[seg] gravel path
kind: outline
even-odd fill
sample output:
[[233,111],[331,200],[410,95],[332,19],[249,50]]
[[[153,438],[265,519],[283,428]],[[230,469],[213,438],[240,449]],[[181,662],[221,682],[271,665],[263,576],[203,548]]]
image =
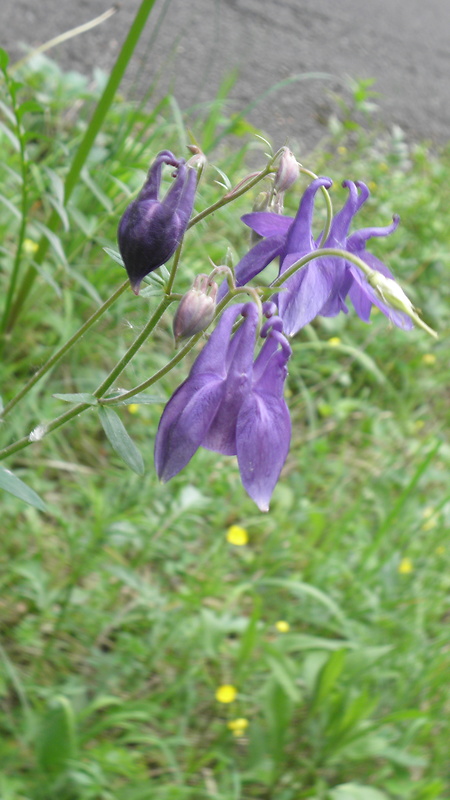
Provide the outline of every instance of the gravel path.
[[[376,79],[375,89],[380,92],[381,120],[388,125],[399,124],[410,140],[426,138],[443,145],[450,137],[450,0],[267,0],[158,0],[126,78],[127,91],[143,92],[156,78],[159,95],[171,86],[182,109],[214,98],[223,76],[237,67],[238,77],[231,94],[233,112],[239,111],[274,84],[302,72],[324,72],[333,75],[331,79],[294,82],[265,98],[249,116],[251,122],[269,133],[276,146],[285,142],[298,143],[306,150],[314,145],[324,133],[323,122],[334,107],[329,92],[341,88],[344,76]],[[22,44],[35,46],[108,10],[108,0],[0,0],[0,44],[16,59],[23,53]],[[110,68],[141,0],[123,0],[117,12],[102,25],[53,49],[50,54],[63,66],[91,74],[94,67]]]

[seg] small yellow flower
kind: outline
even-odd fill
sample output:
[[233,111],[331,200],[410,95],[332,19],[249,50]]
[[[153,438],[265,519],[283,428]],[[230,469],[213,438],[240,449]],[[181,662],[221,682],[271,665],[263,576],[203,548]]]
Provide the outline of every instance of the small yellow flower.
[[417,431],[421,430],[423,428],[425,424],[424,420],[420,419],[419,419],[414,422],[414,429]]
[[133,414],[137,414],[139,410],[140,406],[139,404],[133,403],[129,405],[128,408],[129,413]]
[[331,337],[328,341],[329,346],[334,347],[336,347],[340,345],[341,344],[341,340],[340,337],[334,336],[336,337]]
[[414,569],[412,560],[410,558],[406,557],[400,561],[398,568],[398,573],[401,574],[409,574],[414,571],[412,570]]
[[436,548],[435,553],[438,555],[443,555],[445,552],[445,547],[441,545],[437,547]]
[[249,724],[248,720],[244,718],[235,718],[237,719],[231,720],[227,723],[227,727],[232,731],[233,735],[237,737],[242,736],[245,732]]
[[236,546],[243,546],[247,544],[249,540],[248,534],[246,529],[237,525],[233,525],[228,528],[226,535],[226,538],[229,543]]
[[34,255],[37,251],[39,249],[39,245],[35,242],[32,240],[28,238],[26,238],[23,243],[23,248],[25,253],[29,255]]
[[380,171],[385,172],[387,172],[389,168],[387,164],[384,162],[380,162],[380,163],[378,166]]
[[290,626],[288,622],[284,620],[280,620],[276,622],[275,626],[277,630],[281,633],[285,633],[289,632],[290,628]]
[[376,182],[372,180],[373,181],[369,181],[367,185],[370,190],[371,191],[375,191],[377,188],[377,184]]
[[237,690],[234,686],[225,684],[218,687],[215,694],[215,697],[218,702],[226,704],[230,703],[234,701],[237,695]]
[[436,355],[432,353],[427,353],[422,356],[422,362],[426,365],[434,365],[436,362]]
[[344,146],[339,146],[337,149],[338,154],[341,155],[346,155],[347,151],[347,148]]

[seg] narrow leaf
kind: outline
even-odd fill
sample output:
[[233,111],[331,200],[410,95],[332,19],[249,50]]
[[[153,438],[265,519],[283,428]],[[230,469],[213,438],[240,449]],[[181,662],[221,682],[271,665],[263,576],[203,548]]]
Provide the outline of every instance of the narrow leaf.
[[64,394],[56,393],[51,396],[57,399],[67,402],[72,403],[86,403],[90,405],[97,405],[98,401],[96,397],[88,393],[70,393]]
[[6,70],[7,67],[9,62],[9,58],[8,54],[4,49],[0,48],[0,69],[5,70]]
[[56,773],[62,772],[66,768],[68,760],[75,756],[75,718],[72,706],[68,699],[63,696],[59,696],[53,700],[53,705],[42,720],[37,741],[37,755],[40,766],[45,772]]
[[106,435],[115,451],[132,470],[141,476],[144,472],[144,463],[140,453],[133,441],[127,432],[120,418],[112,409],[105,407],[100,407],[99,412],[100,420]]
[[113,406],[143,404],[162,404],[166,402],[166,399],[157,395],[151,395],[141,392],[129,398],[122,400],[120,392],[106,396],[108,400],[112,399],[116,400]]
[[344,649],[333,652],[319,673],[315,689],[315,694],[313,702],[313,709],[319,707],[322,701],[328,696],[335,685],[338,678],[343,670],[346,653]]
[[35,507],[42,511],[46,511],[47,508],[43,500],[30,488],[21,480],[10,471],[0,466],[0,488],[13,495],[30,505]]
[[113,249],[108,247],[104,247],[103,250],[117,263],[121,266],[124,267],[124,263],[122,258],[119,252]]

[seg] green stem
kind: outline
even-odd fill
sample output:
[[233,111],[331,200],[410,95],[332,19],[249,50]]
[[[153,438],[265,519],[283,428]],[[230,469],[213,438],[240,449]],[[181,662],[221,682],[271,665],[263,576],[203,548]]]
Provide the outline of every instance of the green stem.
[[219,200],[201,212],[191,219],[187,227],[190,228],[199,222],[207,216],[245,193],[273,171],[272,161],[259,173],[241,188],[226,194]]
[[[154,328],[164,312],[172,301],[172,297],[164,297],[155,311],[147,324],[119,362],[94,392],[94,396],[99,399],[103,396],[130,361],[142,345],[145,340]],[[92,404],[80,403],[70,409],[49,423],[43,426],[43,436],[52,432],[83,412],[92,407]],[[0,461],[13,454],[25,448],[39,439],[29,435],[18,440],[14,443],[0,450]]]
[[117,289],[77,331],[71,338],[54,353],[51,357],[33,376],[22,388],[17,395],[8,402],[0,414],[0,418],[4,418],[14,407],[34,386],[71,348],[98,320],[105,312],[125,290],[129,285],[128,279]]
[[[375,276],[382,274],[370,268],[364,261],[354,254],[348,251],[337,248],[321,248],[308,254],[296,262],[270,285],[271,290],[282,286],[297,270],[302,268],[315,259],[328,256],[337,257],[353,263],[364,273],[370,285],[372,285],[371,279]],[[393,305],[380,294],[380,298],[388,308],[399,309],[405,314],[419,327],[434,337],[437,337],[436,332],[427,325],[419,316],[411,304],[409,307],[405,306],[401,307]]]
[[[3,313],[0,329],[3,334],[6,328],[20,269],[21,259],[27,224],[28,205],[27,178],[27,166],[25,148],[20,121],[17,111],[17,106],[14,93],[10,91],[12,106],[16,121],[16,135],[19,143],[20,165],[22,182],[21,191],[21,221],[18,242]],[[4,336],[1,343],[1,350],[3,351],[5,341]],[[7,81],[8,79],[6,73],[5,74]]]
[[172,301],[172,297],[165,296],[160,303],[148,322],[134,342],[129,348],[122,358],[96,390],[93,393],[96,398],[101,398],[132,359],[153,330],[165,311]]
[[[64,194],[64,202],[67,203],[77,183],[80,174],[115,96],[148,18],[156,0],[143,0],[138,10],[118,57],[112,70],[109,79],[75,155],[65,181]],[[23,280],[14,304],[10,311],[5,327],[8,331],[12,329],[33,285],[37,272],[34,266],[30,266]],[[42,236],[34,262],[38,265],[42,264],[49,246],[49,240]],[[55,231],[60,219],[55,210],[51,215],[47,225],[50,231]]]
[[[144,391],[152,385],[157,382],[175,367],[192,349],[203,336],[206,331],[201,331],[190,339],[178,353],[163,367],[146,380],[132,389],[122,394],[118,397],[110,398],[102,401],[102,405],[118,405]],[[215,316],[208,327],[210,327],[233,297],[240,293],[245,293],[250,295],[257,304],[262,316],[261,301],[257,294],[257,290],[253,287],[238,287],[228,293],[217,306]]]

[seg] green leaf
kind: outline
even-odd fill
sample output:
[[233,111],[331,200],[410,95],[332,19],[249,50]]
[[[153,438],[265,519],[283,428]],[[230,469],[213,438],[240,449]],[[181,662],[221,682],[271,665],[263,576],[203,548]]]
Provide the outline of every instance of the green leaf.
[[329,695],[335,684],[343,669],[346,655],[346,651],[343,648],[332,653],[320,671],[317,679],[312,707],[314,709],[318,708],[324,699]]
[[70,701],[61,695],[53,699],[52,706],[42,720],[38,733],[36,744],[37,758],[42,769],[46,772],[57,773],[61,772],[66,768],[68,760],[75,756],[75,715]]
[[79,403],[85,403],[91,405],[97,405],[98,401],[96,397],[88,393],[70,393],[64,394],[56,393],[52,395],[55,398],[66,402],[78,404]]
[[42,107],[37,101],[33,100],[26,100],[18,107],[17,112],[17,118],[21,121],[23,116],[25,113],[36,112],[42,113]]
[[269,655],[267,658],[267,663],[270,668],[274,678],[278,684],[282,687],[286,694],[294,704],[298,704],[301,699],[301,695],[293,679],[289,673],[289,668],[286,661],[280,657],[273,657]]
[[389,800],[388,795],[372,787],[353,783],[347,783],[334,787],[329,794],[329,800]]
[[103,250],[117,263],[121,266],[124,267],[124,263],[122,258],[119,252],[108,247],[104,247]]
[[157,395],[150,395],[143,392],[123,400],[121,400],[121,394],[116,394],[108,395],[106,399],[110,400],[114,399],[115,401],[114,406],[141,404],[161,404],[166,402],[166,399]]
[[29,487],[9,470],[2,467],[0,467],[0,488],[13,495],[30,505],[35,507],[42,511],[47,511],[46,503]]
[[115,451],[132,470],[140,475],[144,475],[144,463],[140,453],[133,441],[127,432],[120,418],[112,409],[105,407],[100,407],[99,412],[100,420],[106,435]]
[[9,56],[7,52],[4,49],[0,48],[0,69],[5,70],[6,70],[9,62]]

